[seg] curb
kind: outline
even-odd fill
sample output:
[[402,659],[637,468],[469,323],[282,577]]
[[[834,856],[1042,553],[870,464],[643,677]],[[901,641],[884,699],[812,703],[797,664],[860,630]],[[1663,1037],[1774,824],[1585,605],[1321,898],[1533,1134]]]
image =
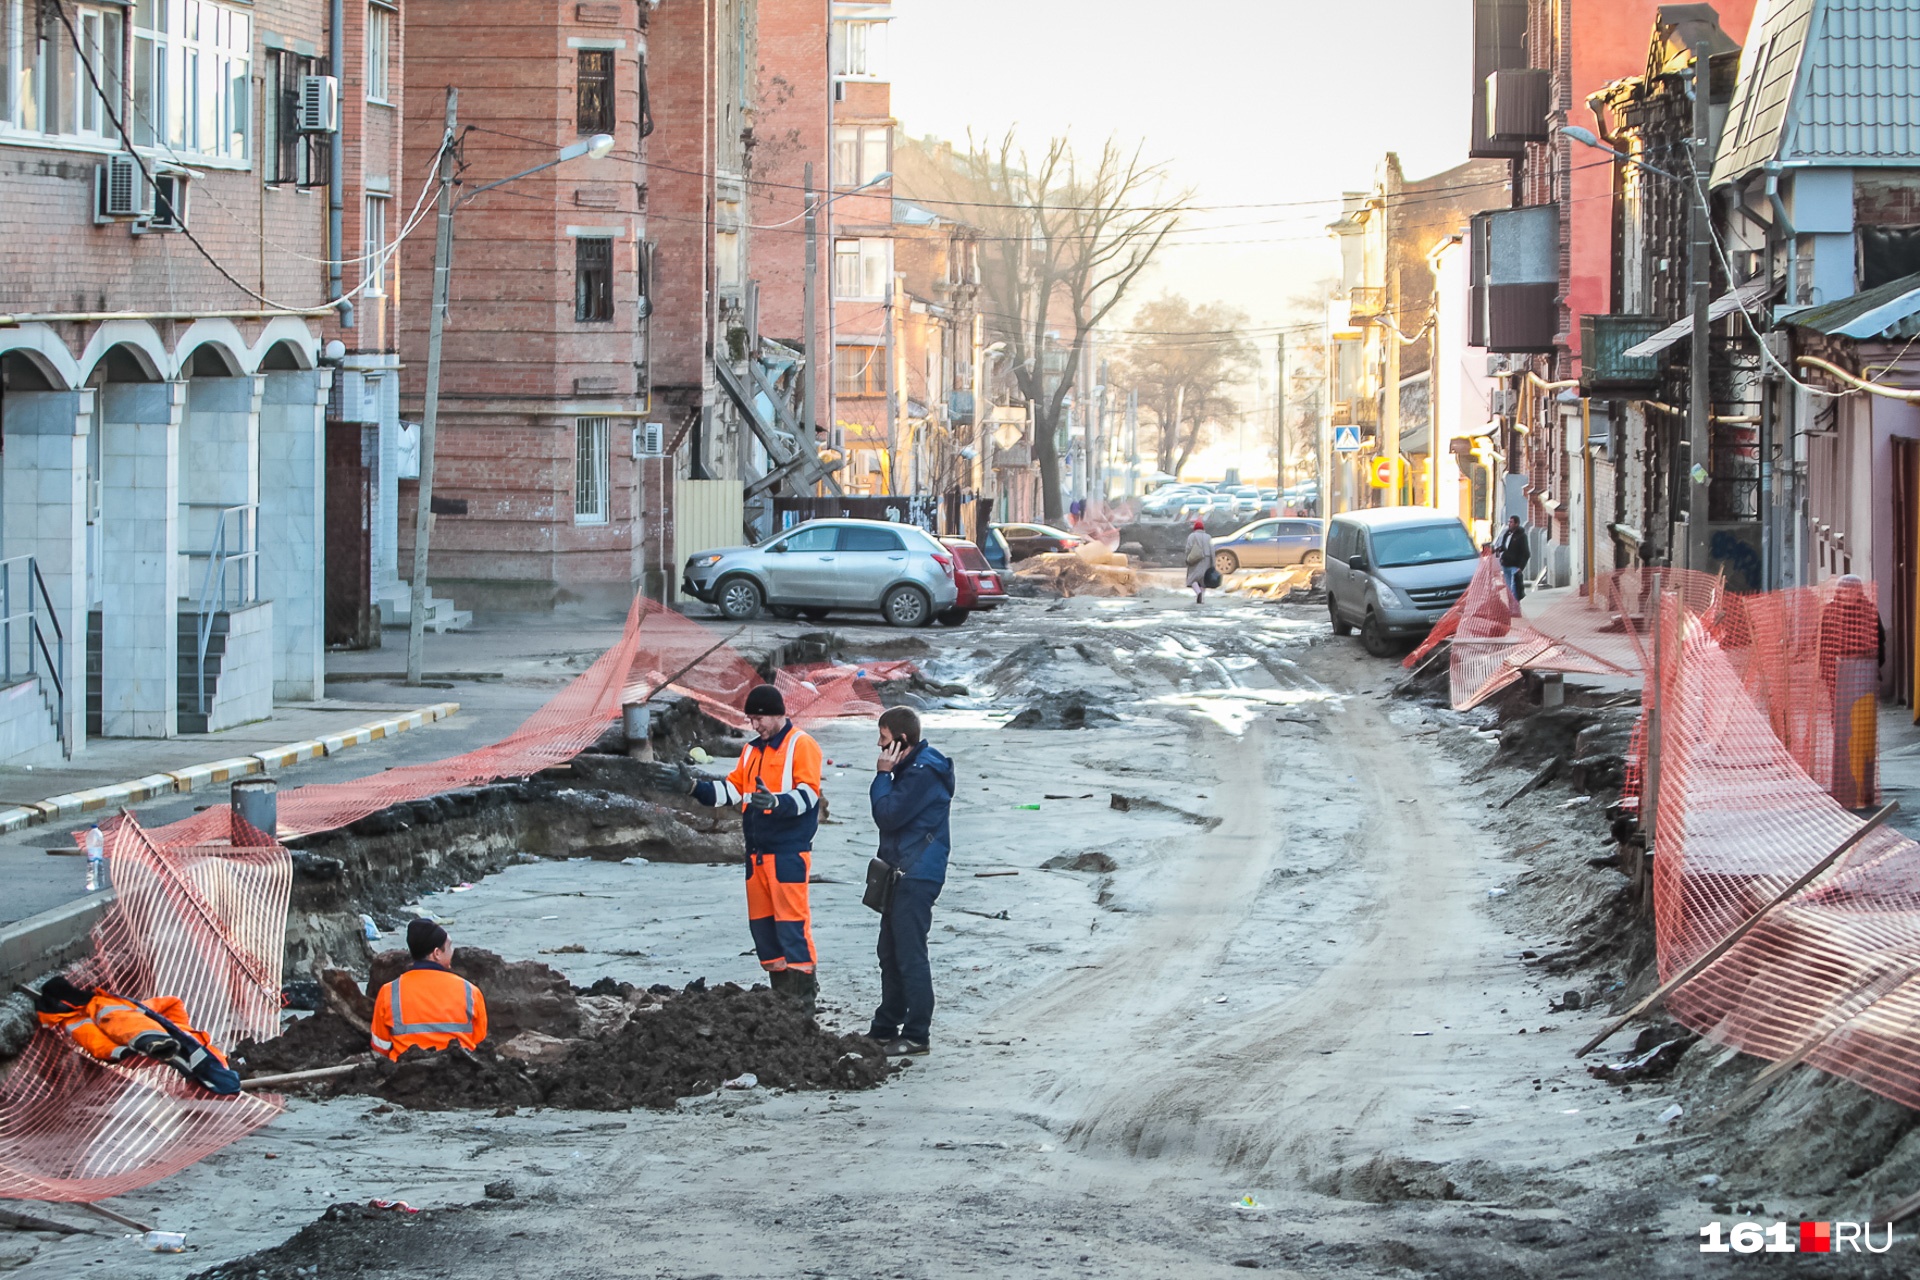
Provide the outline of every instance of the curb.
[[0,808],[0,834],[30,826],[138,803],[158,795],[183,793],[288,766],[391,737],[457,714],[459,703],[443,702],[400,715],[371,722],[335,735],[288,744],[254,753],[152,774],[141,778],[104,787],[86,789],[36,802]]
[[50,970],[60,968],[87,953],[90,946],[90,930],[116,896],[111,890],[86,896],[0,928],[0,979],[9,983],[35,977]]

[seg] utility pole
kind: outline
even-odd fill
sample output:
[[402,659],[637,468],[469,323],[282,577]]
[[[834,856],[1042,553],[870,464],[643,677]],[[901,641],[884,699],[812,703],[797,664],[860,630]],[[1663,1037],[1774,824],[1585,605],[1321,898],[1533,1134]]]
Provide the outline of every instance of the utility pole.
[[816,398],[816,372],[822,352],[818,340],[816,303],[817,273],[817,212],[812,162],[807,162],[803,169],[805,224],[805,257],[803,287],[803,298],[806,352],[802,370],[803,430],[808,441],[817,444],[814,438],[817,427]]
[[425,612],[428,599],[429,544],[433,518],[431,509],[444,328],[448,305],[452,244],[454,141],[457,135],[457,89],[449,87],[446,92],[444,137],[439,159],[439,183],[436,242],[424,410],[421,428],[415,540],[410,600],[406,685],[419,686],[422,681]]
[[1126,423],[1128,435],[1128,481],[1127,494],[1129,498],[1135,496],[1138,486],[1139,456],[1139,436],[1138,389],[1130,389],[1128,395]]
[[1705,203],[1706,186],[1702,170],[1711,127],[1709,84],[1698,54],[1690,77],[1693,96],[1693,126],[1688,168],[1690,225],[1689,271],[1693,318],[1690,363],[1687,542],[1686,568],[1706,572],[1709,561],[1710,405],[1709,401],[1710,317],[1712,281],[1709,212]]
[[1286,427],[1287,398],[1286,393],[1286,338],[1284,331],[1278,335],[1276,377],[1276,434],[1275,438],[1276,456],[1276,488],[1284,490],[1287,486],[1286,477],[1287,446]]

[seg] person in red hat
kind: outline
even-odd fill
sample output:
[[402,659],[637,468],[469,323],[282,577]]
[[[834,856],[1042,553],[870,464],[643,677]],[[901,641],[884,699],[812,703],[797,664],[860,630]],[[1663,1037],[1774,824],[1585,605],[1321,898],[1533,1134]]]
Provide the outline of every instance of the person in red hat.
[[759,960],[774,990],[802,1000],[811,1014],[817,992],[816,962],[808,896],[812,846],[820,816],[823,753],[816,740],[791,724],[779,689],[764,683],[749,692],[743,709],[757,736],[750,741],[733,771],[724,779],[690,779],[691,795],[711,807],[738,806],[742,812],[746,854],[746,886],[750,930]]
[[1192,530],[1185,545],[1186,585],[1194,591],[1196,604],[1202,603],[1209,582],[1209,576],[1214,570],[1214,552],[1212,540],[1206,529],[1204,519],[1195,518],[1192,523]]

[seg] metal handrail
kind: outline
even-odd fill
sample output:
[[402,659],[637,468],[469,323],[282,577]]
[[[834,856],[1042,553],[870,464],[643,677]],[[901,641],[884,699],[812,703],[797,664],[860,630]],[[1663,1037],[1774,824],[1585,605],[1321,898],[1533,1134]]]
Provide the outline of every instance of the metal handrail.
[[[7,683],[13,682],[13,623],[24,620],[28,629],[25,675],[38,677],[43,674],[51,688],[56,731],[64,758],[72,758],[72,747],[66,722],[64,678],[67,638],[34,555],[22,555],[0,559],[0,663]],[[15,565],[24,565],[27,599],[25,611],[15,611],[12,584]],[[42,612],[53,633],[53,644],[49,645],[41,619]]]
[[[231,564],[239,569],[233,604],[242,607],[257,601],[257,502],[224,507],[219,511],[210,549],[204,552],[188,552],[191,557],[206,557],[208,563],[200,594],[197,633],[197,705],[199,714],[207,715],[206,660],[216,613],[230,611],[226,571]],[[235,541],[240,549],[230,552],[227,548],[230,515],[236,530]],[[218,609],[214,605],[218,588]]]

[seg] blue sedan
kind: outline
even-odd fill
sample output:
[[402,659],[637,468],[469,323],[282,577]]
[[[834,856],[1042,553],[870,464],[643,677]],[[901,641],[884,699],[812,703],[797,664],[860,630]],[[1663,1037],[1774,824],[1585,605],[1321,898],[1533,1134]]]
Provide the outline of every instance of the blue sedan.
[[1317,568],[1324,563],[1324,530],[1320,521],[1310,519],[1268,518],[1248,524],[1227,537],[1215,541],[1214,564],[1224,576],[1243,568],[1264,568],[1300,565]]

